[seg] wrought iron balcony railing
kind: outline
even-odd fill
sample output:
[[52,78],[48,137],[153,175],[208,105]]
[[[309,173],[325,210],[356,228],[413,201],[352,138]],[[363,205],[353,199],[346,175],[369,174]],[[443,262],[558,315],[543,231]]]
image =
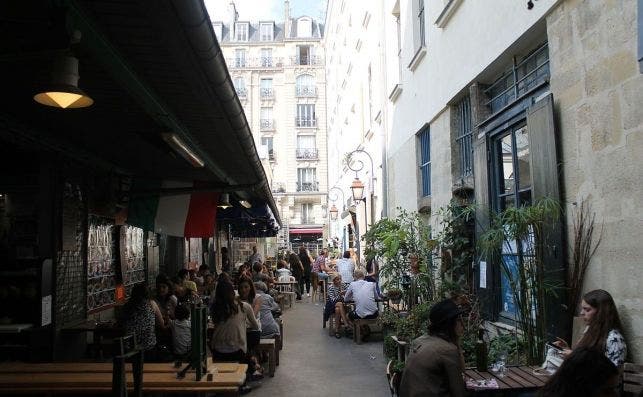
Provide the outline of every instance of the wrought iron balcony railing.
[[315,192],[319,191],[319,182],[315,181],[316,182],[302,182],[298,181],[297,184],[297,192]]
[[299,97],[316,97],[317,93],[316,86],[296,86],[296,96]]
[[274,93],[273,88],[260,88],[260,95],[261,99],[270,99],[274,98]]
[[283,68],[283,57],[252,57],[240,58],[232,57],[230,58],[226,58],[226,63],[230,69],[255,68]]
[[261,119],[260,122],[260,130],[263,131],[270,131],[274,130],[274,120],[272,119]]
[[323,58],[319,56],[313,55],[299,55],[291,57],[291,64],[294,65],[320,66],[323,65]]
[[235,88],[236,92],[238,96],[239,97],[243,98],[247,97],[247,89],[244,87],[238,87],[240,88]]
[[317,125],[316,120],[315,118],[305,117],[296,117],[295,120],[296,127],[316,127]]
[[299,159],[310,160],[314,160],[318,159],[318,149],[316,148],[297,148],[296,151],[296,158]]

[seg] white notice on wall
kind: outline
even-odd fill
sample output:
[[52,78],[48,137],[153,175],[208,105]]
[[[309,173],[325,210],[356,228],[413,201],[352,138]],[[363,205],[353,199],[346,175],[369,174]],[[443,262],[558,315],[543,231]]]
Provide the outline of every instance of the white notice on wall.
[[487,272],[487,263],[483,261],[481,261],[479,266],[480,272],[480,277],[479,275],[480,283],[479,287],[482,288],[486,288],[487,286],[486,278]]
[[42,308],[41,306],[42,312],[42,318],[41,325],[43,326],[47,325],[51,323],[52,309],[52,295],[48,295],[42,298]]

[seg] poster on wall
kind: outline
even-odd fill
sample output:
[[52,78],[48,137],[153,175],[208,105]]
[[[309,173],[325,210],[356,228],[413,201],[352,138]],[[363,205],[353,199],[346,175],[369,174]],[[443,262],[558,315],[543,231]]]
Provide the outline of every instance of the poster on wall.
[[52,295],[48,295],[43,297],[42,296],[41,315],[41,326],[45,326],[52,323]]

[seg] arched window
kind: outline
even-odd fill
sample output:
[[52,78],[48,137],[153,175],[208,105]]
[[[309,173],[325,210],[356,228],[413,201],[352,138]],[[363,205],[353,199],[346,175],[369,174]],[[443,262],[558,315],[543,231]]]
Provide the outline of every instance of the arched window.
[[296,79],[296,96],[303,97],[314,97],[316,94],[316,89],[314,76],[307,74],[301,74]]

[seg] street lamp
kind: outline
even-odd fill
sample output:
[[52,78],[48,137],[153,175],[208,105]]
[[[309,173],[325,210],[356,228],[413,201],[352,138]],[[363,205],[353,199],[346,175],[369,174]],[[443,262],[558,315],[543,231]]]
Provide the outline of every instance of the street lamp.
[[352,191],[352,193],[354,201],[361,201],[365,200],[363,196],[364,190],[364,185],[358,177],[356,176],[352,183],[350,188]]
[[[369,208],[366,197],[364,197],[364,184],[358,177],[357,173],[363,169],[365,165],[363,161],[356,159],[355,161],[359,164],[354,167],[352,160],[353,155],[357,153],[364,154],[369,160],[371,169],[369,186],[370,190],[370,208],[372,213],[373,209],[372,197],[373,195],[373,186],[374,170],[372,158],[368,152],[362,149],[357,149],[347,154],[346,159],[347,159],[346,163],[349,169],[355,171],[356,175],[350,187],[353,195],[353,199],[356,203],[362,201],[363,201],[365,205],[364,214],[365,218],[364,229],[364,236],[368,230],[368,208]],[[360,256],[359,237],[357,239],[358,257]],[[371,219],[373,219],[373,215],[371,214]]]
[[339,210],[338,212],[338,210],[334,203],[329,211],[330,215],[330,219],[334,221],[337,220]]

